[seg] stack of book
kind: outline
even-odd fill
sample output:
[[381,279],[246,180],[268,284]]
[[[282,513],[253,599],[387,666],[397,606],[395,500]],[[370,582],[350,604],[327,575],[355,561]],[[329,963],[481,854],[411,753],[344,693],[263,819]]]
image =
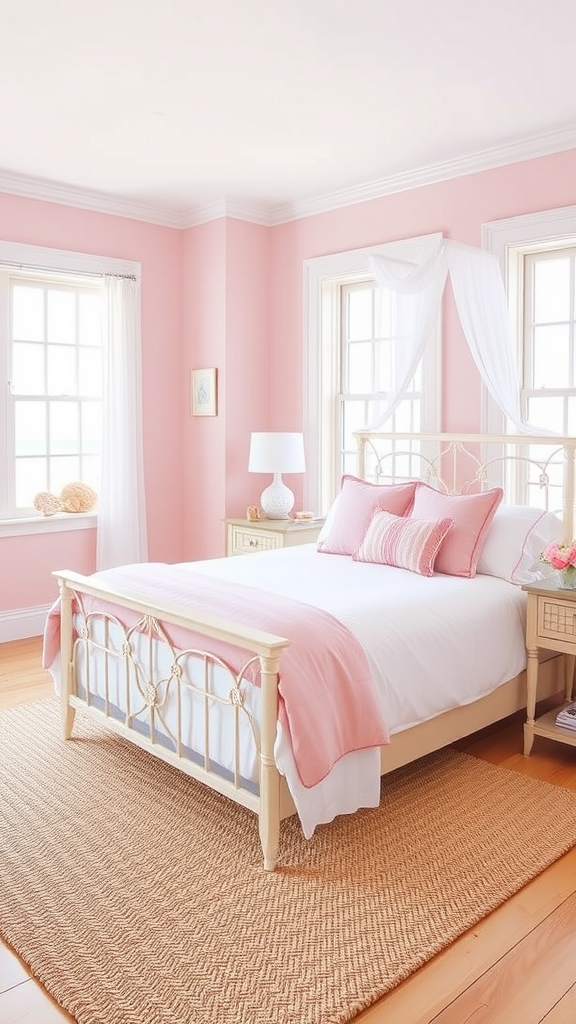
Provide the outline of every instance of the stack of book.
[[559,727],[570,729],[576,732],[576,702],[571,703],[571,704],[563,706],[556,718],[556,725],[561,726]]

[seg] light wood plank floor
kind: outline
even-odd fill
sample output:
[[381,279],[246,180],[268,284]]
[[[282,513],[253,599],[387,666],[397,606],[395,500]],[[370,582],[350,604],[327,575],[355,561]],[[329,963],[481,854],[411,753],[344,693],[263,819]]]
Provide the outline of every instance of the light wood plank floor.
[[[576,1024],[576,847],[370,1009],[356,1017],[356,1024],[546,1024]],[[576,749],[537,737],[530,758],[522,757],[522,716],[516,716],[505,723],[459,744],[460,749],[493,763],[576,790]],[[0,942],[0,1021],[4,1024],[59,1024],[72,1019],[51,1000],[29,974],[16,956]],[[0,708],[42,699],[52,693],[51,680],[40,667],[40,638],[0,644]]]

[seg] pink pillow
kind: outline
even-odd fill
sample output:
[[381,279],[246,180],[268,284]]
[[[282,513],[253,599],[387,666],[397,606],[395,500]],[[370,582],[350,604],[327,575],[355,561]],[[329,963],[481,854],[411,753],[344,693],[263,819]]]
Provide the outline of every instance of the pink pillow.
[[354,560],[390,565],[406,569],[424,576],[432,576],[436,557],[443,541],[453,526],[453,519],[447,518],[437,521],[431,521],[409,518],[403,518],[384,512],[377,512],[374,516],[359,550],[354,556]]
[[411,518],[424,519],[453,518],[454,526],[442,545],[435,562],[436,571],[455,576],[474,577],[480,552],[490,524],[503,496],[503,489],[497,488],[475,494],[450,495],[436,490],[425,483],[417,483],[414,504],[410,513]]
[[350,475],[344,475],[335,514],[328,533],[317,544],[318,551],[331,554],[352,555],[359,549],[375,512],[386,511],[399,516],[406,515],[412,504],[416,488],[416,482],[398,485],[375,485]]

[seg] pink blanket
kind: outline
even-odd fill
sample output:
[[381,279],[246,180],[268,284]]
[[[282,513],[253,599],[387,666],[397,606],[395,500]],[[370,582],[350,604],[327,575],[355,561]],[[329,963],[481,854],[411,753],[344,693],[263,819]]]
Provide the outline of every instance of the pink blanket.
[[[290,736],[297,770],[303,785],[309,788],[321,781],[341,757],[350,752],[386,744],[389,739],[364,650],[350,631],[332,615],[309,605],[246,586],[219,580],[172,565],[160,563],[146,563],[98,572],[92,577],[94,581],[117,589],[138,599],[170,604],[183,613],[211,615],[239,624],[251,626],[289,639],[292,643],[281,654],[279,678],[280,717]],[[49,614],[45,628],[43,666],[49,668],[58,655],[60,616],[57,602]],[[210,650],[238,672],[246,660],[246,652],[232,645],[209,640]],[[206,647],[206,640],[199,635],[170,624],[162,625],[176,648]],[[121,619],[128,626],[134,625],[140,616],[123,608]],[[101,601],[83,597],[85,611],[103,608]]]

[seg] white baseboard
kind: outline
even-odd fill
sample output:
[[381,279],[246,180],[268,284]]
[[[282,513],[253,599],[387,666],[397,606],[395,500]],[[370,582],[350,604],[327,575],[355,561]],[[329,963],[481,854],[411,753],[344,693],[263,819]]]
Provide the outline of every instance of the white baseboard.
[[39,636],[43,634],[47,615],[51,605],[12,610],[0,613],[0,643],[26,638]]

